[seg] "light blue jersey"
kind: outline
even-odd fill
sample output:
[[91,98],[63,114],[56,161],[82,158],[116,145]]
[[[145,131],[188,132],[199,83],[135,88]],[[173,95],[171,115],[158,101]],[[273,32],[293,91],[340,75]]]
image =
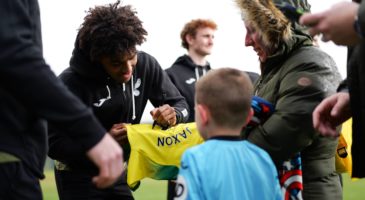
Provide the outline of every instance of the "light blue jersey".
[[269,155],[263,150],[255,145],[245,141],[239,140],[235,137],[221,137],[208,140],[202,144],[189,149],[183,155],[177,183],[177,199],[200,200],[210,200],[214,199],[229,200],[282,200],[282,195],[279,183],[277,171]]

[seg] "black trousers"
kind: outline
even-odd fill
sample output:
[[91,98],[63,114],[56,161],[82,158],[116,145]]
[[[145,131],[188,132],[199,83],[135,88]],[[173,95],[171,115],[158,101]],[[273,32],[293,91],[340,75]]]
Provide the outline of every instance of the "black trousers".
[[173,200],[175,196],[175,190],[176,184],[175,180],[168,180],[168,188],[167,193],[168,191],[167,196],[167,200]]
[[130,200],[134,199],[130,190],[126,182],[125,174],[122,175],[116,183],[112,186],[108,188],[102,189],[96,188],[92,181],[93,174],[79,171],[75,171],[59,170],[55,169],[55,176],[57,188],[60,200],[113,200],[117,199]]
[[42,194],[40,186],[39,179],[31,173],[31,171],[19,161],[19,162],[0,163],[0,200],[42,200]]

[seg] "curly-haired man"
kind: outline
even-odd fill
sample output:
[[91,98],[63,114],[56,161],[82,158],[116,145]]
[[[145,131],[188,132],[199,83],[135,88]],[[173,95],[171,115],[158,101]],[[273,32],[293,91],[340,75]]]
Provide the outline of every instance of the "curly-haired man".
[[[124,124],[129,123],[134,124],[139,123],[148,100],[156,107],[151,113],[153,119],[162,126],[170,126],[188,120],[188,110],[186,102],[154,57],[144,52],[137,51],[136,46],[144,43],[147,33],[132,7],[128,5],[120,6],[118,2],[104,6],[97,6],[89,10],[80,28],[76,39],[75,46],[70,62],[70,67],[61,73],[60,77],[69,88],[73,92],[87,105],[91,108],[99,120],[115,139],[123,146],[126,136],[126,129]],[[49,156],[57,161],[56,165],[55,174],[60,199],[134,199],[126,183],[124,175],[113,187],[101,190],[94,187],[91,183],[91,178],[95,172],[95,168],[93,164],[85,159],[79,159],[78,154],[83,154],[80,150],[80,145],[73,142],[60,134],[58,130],[51,127],[49,141],[50,145]]]

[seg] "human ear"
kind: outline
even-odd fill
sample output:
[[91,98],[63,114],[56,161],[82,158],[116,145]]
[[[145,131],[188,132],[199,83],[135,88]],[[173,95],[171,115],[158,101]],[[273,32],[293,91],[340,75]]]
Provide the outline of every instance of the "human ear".
[[186,41],[189,43],[187,44],[191,44],[193,42],[194,38],[193,36],[188,34],[187,36],[186,34]]
[[253,116],[254,114],[254,112],[252,108],[251,107],[246,118],[245,125],[246,126],[249,122]]
[[206,126],[209,120],[209,116],[208,111],[206,106],[199,104],[198,103],[197,107],[200,120],[201,124],[205,126]]

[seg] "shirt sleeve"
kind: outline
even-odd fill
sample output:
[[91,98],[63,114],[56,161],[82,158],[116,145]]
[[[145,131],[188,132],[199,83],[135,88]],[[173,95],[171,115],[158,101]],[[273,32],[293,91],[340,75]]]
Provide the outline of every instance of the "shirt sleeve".
[[174,108],[176,113],[177,123],[187,123],[190,113],[188,105],[184,97],[180,93],[169,77],[167,73],[163,70],[157,61],[151,56],[148,57],[149,61],[148,62],[152,69],[151,77],[153,75],[153,85],[154,91],[150,93],[150,97],[149,98],[154,107],[158,107],[162,104],[168,104]]

